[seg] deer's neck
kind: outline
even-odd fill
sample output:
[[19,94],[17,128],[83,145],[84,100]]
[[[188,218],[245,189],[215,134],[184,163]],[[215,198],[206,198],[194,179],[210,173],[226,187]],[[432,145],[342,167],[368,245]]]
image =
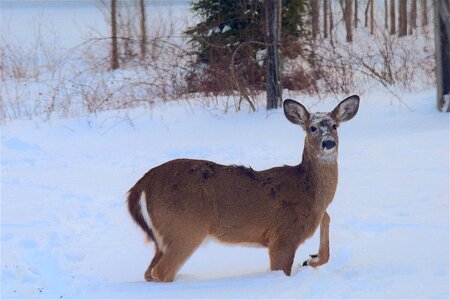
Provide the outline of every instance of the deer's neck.
[[338,166],[337,161],[333,162],[327,162],[325,163],[312,153],[305,146],[303,153],[302,163],[300,164],[300,168],[304,171],[304,175],[311,186],[313,193],[314,200],[328,205],[333,198],[337,187],[338,177]]

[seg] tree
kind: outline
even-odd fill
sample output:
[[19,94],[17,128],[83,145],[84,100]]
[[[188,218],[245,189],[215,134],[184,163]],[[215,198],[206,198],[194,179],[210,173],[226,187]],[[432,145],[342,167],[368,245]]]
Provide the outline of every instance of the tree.
[[350,43],[351,42],[353,42],[352,22],[352,0],[344,0],[344,1],[343,5],[341,0],[341,4],[343,11],[344,22],[346,30],[346,41]]
[[395,10],[396,12],[395,5],[395,0],[390,0],[390,34],[392,35],[396,34],[396,17]]
[[406,36],[407,34],[407,0],[399,0],[399,5],[398,10],[399,16],[398,23],[398,36],[401,37]]
[[144,0],[139,0],[140,8],[140,17],[141,39],[141,59],[144,60],[146,55],[146,45],[147,41],[146,28],[146,13]]
[[436,51],[436,67],[437,89],[437,109],[443,112],[450,112],[450,7],[448,0],[437,0],[434,4],[435,41]]
[[373,36],[374,32],[374,7],[375,3],[374,5],[374,0],[370,0],[370,32]]
[[357,28],[358,24],[358,0],[355,0],[354,5],[354,27]]
[[412,0],[411,2],[410,15],[409,30],[409,34],[412,35],[414,30],[417,28],[417,0]]
[[311,14],[312,32],[312,36],[313,40],[315,40],[319,31],[319,0],[311,0],[310,4],[311,6]]
[[423,27],[428,25],[428,11],[427,0],[421,0],[422,19],[422,23],[421,23]]
[[368,0],[367,3],[365,11],[365,21],[364,26],[367,27],[368,27],[369,19],[368,14],[370,7],[371,0]]
[[280,81],[280,75],[278,43],[280,38],[280,28],[279,12],[281,8],[280,0],[266,0],[266,40],[268,52],[266,68],[267,68],[266,78],[267,82],[266,84],[267,100],[266,109],[275,109],[282,106],[282,99]]
[[[190,92],[229,93],[246,90],[251,92],[265,89],[267,80],[266,75],[266,62],[268,47],[266,40],[266,1],[260,1],[244,0],[240,1],[230,0],[200,0],[192,2],[191,7],[198,18],[199,22],[186,31],[192,49],[190,58],[189,71],[186,78]],[[284,46],[279,48],[281,57],[294,58],[301,54],[309,46],[311,38],[309,23],[309,0],[281,0],[282,9],[278,11],[282,29],[278,43]]]
[[368,0],[367,5],[365,11],[365,27],[368,27],[369,23],[369,11],[370,13],[370,33],[373,34],[374,32],[374,0]]
[[328,0],[324,0],[323,3],[323,30],[325,40],[327,38],[328,38],[328,5]]
[[385,18],[385,30],[387,31],[389,27],[388,14],[388,4],[387,0],[384,0],[384,4]]
[[118,52],[117,39],[117,0],[111,0],[111,69],[114,70],[119,68]]
[[332,4],[331,2],[333,1],[329,1],[329,29],[330,41],[333,46],[333,32],[332,30],[334,25],[333,22],[333,15]]

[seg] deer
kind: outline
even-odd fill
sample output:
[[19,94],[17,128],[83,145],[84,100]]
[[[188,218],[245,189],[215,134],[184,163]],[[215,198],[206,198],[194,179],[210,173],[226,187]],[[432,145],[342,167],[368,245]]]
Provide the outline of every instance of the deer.
[[211,161],[188,159],[177,159],[169,161],[151,169],[129,190],[127,200],[129,213],[134,221],[144,232],[148,240],[153,241],[155,245],[155,254],[143,276],[146,281],[161,282],[171,282],[183,264],[203,242],[208,237],[229,244],[252,244],[268,248],[271,271],[282,271],[290,277],[297,248],[315,233],[320,225],[320,241],[318,253],[304,261],[303,266],[318,267],[328,262],[330,257],[329,240],[330,217],[326,210],[334,198],[338,181],[338,136],[337,129],[341,123],[352,119],[357,113],[359,106],[359,96],[353,95],[340,102],[331,112],[310,113],[303,105],[293,99],[286,99],[283,103],[284,115],[291,122],[301,127],[306,133],[301,164],[294,166],[285,165],[261,171],[256,171],[249,167],[234,165],[222,165]]

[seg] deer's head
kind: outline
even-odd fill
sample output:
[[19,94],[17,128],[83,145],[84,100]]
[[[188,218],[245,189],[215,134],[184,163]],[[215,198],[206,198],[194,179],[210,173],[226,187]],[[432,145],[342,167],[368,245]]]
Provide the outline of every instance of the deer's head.
[[300,126],[306,131],[305,148],[308,152],[308,154],[318,158],[321,163],[335,163],[337,159],[338,149],[338,142],[339,144],[337,129],[340,123],[352,119],[357,113],[359,106],[359,96],[353,95],[340,102],[333,111],[326,113],[321,112],[315,113],[309,113],[303,105],[291,99],[286,99],[283,104],[285,115],[289,121]]

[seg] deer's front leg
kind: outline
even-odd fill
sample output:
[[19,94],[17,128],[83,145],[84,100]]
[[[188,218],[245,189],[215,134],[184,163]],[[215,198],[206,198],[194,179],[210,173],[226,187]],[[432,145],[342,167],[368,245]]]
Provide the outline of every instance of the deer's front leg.
[[271,269],[272,271],[279,270],[283,270],[286,275],[290,277],[296,249],[295,245],[293,245],[288,241],[279,240],[269,246],[269,250]]
[[303,266],[309,266],[316,267],[324,264],[328,262],[330,254],[329,253],[329,230],[330,218],[326,211],[320,225],[320,242],[319,251],[317,255],[311,255],[311,258],[307,260],[303,263]]

